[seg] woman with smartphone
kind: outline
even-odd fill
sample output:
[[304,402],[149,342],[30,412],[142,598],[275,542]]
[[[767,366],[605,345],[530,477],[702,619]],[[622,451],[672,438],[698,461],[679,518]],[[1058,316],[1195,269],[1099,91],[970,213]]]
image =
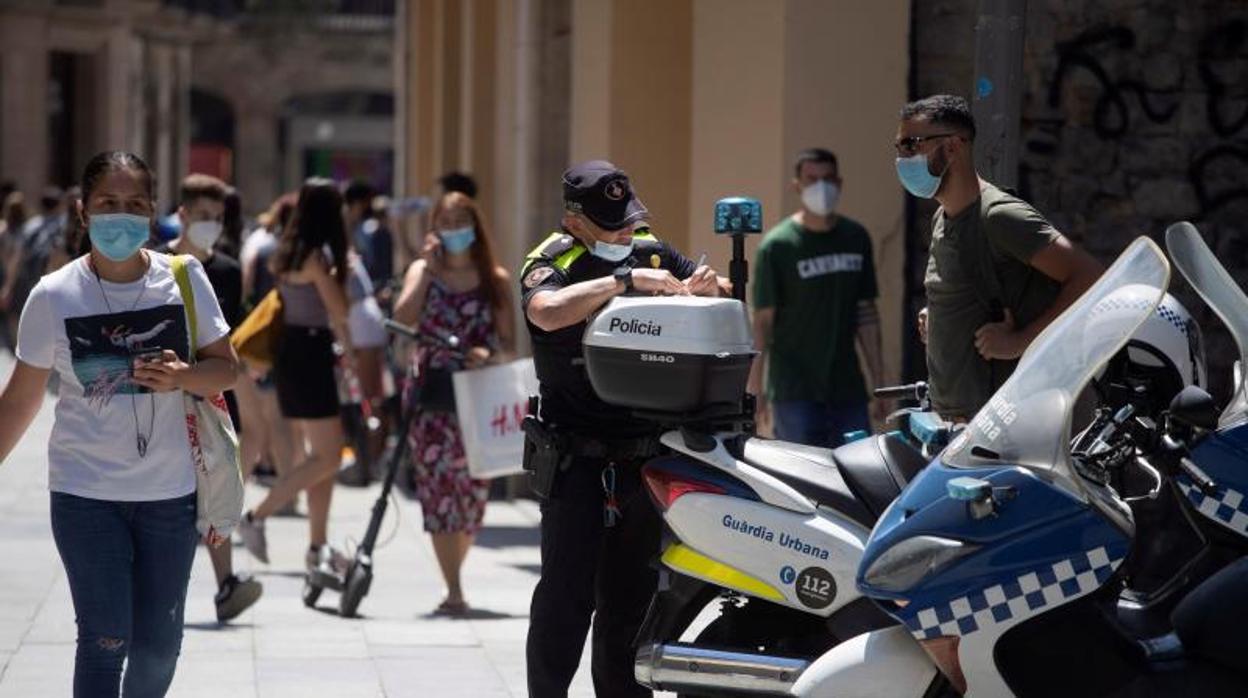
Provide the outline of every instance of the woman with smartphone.
[[349,561],[327,544],[327,525],[334,484],[345,442],[335,370],[335,338],[340,347],[344,370],[355,372],[355,353],[349,326],[346,287],[349,265],[342,197],[333,181],[314,177],[303,184],[293,217],[283,232],[270,263],[283,304],[283,326],[274,361],[273,375],[282,415],[292,423],[297,466],[280,477],[260,504],[245,514],[238,530],[247,549],[262,562],[269,562],[263,521],[306,489],[310,535],[309,548],[305,558],[308,573],[342,576]]
[[427,236],[421,258],[410,265],[393,315],[397,322],[418,327],[423,334],[456,335],[467,352],[463,358],[440,346],[419,346],[414,359],[419,365],[418,374],[422,383],[421,402],[407,408],[419,410],[407,436],[411,440],[417,495],[422,507],[425,530],[431,534],[434,549],[448,592],[434,613],[461,617],[469,610],[461,585],[460,570],[482,524],[489,482],[472,478],[468,471],[460,429],[453,407],[433,393],[450,391],[450,373],[508,360],[515,354],[514,309],[507,270],[497,264],[483,219],[473,200],[459,192],[444,194],[434,207],[431,218],[433,232]]
[[[145,163],[132,153],[104,152],[89,160],[82,178],[82,199],[74,212],[88,233],[89,252],[41,279],[29,295],[21,316],[16,351],[18,362],[0,398],[0,462],[6,458],[38,412],[49,377],[54,371],[61,381],[48,453],[52,532],[68,578],[78,626],[74,682],[74,696],[163,696],[172,681],[181,643],[186,592],[196,545],[196,482],[185,419],[183,391],[208,396],[231,387],[238,363],[228,340],[229,330],[201,264],[193,259],[186,262],[196,306],[198,349],[192,360],[188,316],[167,256],[143,250],[154,221],[154,176]],[[217,546],[225,540],[215,535],[208,542]]]

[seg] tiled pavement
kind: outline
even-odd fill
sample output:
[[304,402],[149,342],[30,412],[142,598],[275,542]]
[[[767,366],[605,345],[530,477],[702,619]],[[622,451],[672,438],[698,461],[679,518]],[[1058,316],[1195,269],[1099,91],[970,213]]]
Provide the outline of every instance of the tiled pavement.
[[[490,503],[480,541],[467,560],[464,587],[479,616],[464,620],[433,619],[426,614],[440,601],[442,586],[428,539],[421,531],[418,505],[398,496],[400,517],[388,516],[381,538],[393,537],[376,555],[376,579],[357,619],[343,620],[335,614],[337,595],[326,591],[317,610],[306,609],[300,601],[302,560],[308,534],[304,518],[276,518],[269,521],[271,565],[256,564],[242,548],[235,548],[236,567],[255,574],[265,584],[265,596],[254,608],[227,626],[217,625],[213,610],[214,580],[208,556],[201,551],[195,562],[188,600],[185,641],[171,697],[224,696],[235,698],[394,696],[525,696],[524,646],[528,606],[538,564],[537,509],[531,502]],[[0,697],[69,696],[72,677],[75,626],[67,583],[50,534],[45,450],[52,420],[52,401],[49,397],[31,430],[0,470]],[[348,536],[362,536],[377,487],[366,490],[338,487],[332,509],[331,539],[339,544]],[[574,685],[573,695],[592,696],[586,656]],[[0,357],[0,381],[7,380],[12,360]],[[263,492],[249,485],[248,501],[259,499]]]

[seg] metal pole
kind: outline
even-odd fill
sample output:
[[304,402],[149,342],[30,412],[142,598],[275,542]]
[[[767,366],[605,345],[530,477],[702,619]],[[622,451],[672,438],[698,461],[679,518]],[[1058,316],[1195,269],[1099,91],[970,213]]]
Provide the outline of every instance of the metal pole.
[[1001,187],[1017,187],[1020,140],[1023,52],[1025,36],[1026,0],[980,0],[976,31],[975,83],[972,90],[973,98],[972,107],[977,124],[976,163],[980,175]]

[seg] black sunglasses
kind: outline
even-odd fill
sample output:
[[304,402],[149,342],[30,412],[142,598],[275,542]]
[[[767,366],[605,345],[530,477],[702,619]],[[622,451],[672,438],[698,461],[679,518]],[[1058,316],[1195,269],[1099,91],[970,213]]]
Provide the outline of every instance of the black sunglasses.
[[904,156],[913,155],[922,143],[940,138],[959,135],[956,131],[936,134],[914,136],[898,139],[894,142],[894,146],[898,153]]

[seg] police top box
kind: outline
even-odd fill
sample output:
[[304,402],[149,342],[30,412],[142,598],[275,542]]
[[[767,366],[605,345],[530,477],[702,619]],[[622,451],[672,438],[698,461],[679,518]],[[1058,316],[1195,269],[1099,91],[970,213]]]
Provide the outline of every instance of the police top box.
[[714,405],[738,403],[745,391],[751,361],[755,353],[745,305],[733,299],[692,297],[623,297],[614,299],[588,325],[584,339],[587,372],[596,393],[607,403],[642,410],[676,413],[687,413]]

